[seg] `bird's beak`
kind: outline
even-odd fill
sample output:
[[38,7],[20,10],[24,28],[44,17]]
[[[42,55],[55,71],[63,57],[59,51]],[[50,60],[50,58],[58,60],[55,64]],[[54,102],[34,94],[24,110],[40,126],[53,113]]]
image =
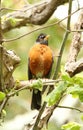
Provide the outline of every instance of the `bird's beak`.
[[47,39],[51,36],[49,35],[48,34],[45,38],[45,40],[49,40]]

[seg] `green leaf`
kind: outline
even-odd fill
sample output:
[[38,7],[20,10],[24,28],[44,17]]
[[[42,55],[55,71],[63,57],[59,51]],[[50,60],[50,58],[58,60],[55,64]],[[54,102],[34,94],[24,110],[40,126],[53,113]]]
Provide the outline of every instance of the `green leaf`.
[[74,83],[79,85],[79,86],[83,88],[83,77],[74,77],[73,79]]
[[83,88],[80,88],[79,85],[74,85],[73,87],[69,87],[67,90],[68,93],[79,93],[80,91],[80,94],[83,90]]
[[40,89],[38,90],[42,91],[43,85],[42,81],[43,80],[39,79],[30,86],[36,89]]
[[61,127],[62,130],[80,130],[81,126],[81,125],[75,122],[71,122],[67,124],[66,124]]
[[67,90],[68,95],[69,93],[73,95],[74,97],[77,96],[78,96],[81,102],[83,102],[83,88],[82,88],[78,85],[74,85],[73,87],[69,87]]
[[5,97],[5,93],[4,93],[0,91],[0,101],[3,101]]
[[70,76],[66,74],[67,75],[62,75],[62,80],[67,81],[71,83],[73,82],[72,78],[68,77]]
[[69,77],[66,73],[65,75],[62,75],[62,80],[67,81],[65,82],[69,82],[70,86],[74,86],[72,85],[76,84],[83,88],[83,77],[79,76],[81,77],[74,76],[73,78]]
[[49,107],[50,106],[53,105],[60,100],[60,99],[62,95],[66,89],[68,84],[66,82],[62,81],[60,82],[59,82],[58,86],[48,95],[47,96],[45,100],[47,102],[48,102]]

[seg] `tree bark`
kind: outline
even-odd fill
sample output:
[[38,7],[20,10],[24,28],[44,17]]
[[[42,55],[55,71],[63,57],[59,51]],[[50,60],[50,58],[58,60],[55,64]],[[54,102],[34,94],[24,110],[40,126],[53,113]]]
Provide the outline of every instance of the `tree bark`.
[[39,3],[35,5],[31,6],[33,5],[27,5],[21,9],[12,13],[10,13],[2,17],[2,21],[3,25],[2,23],[2,28],[3,32],[7,32],[12,29],[17,28],[24,26],[26,26],[28,24],[41,25],[47,22],[47,21],[52,15],[59,5],[61,5],[69,1],[67,0],[52,0],[45,2],[45,1],[41,3]]
[[78,60],[77,61],[77,57],[79,53],[80,52],[82,47],[81,38],[81,32],[76,30],[80,30],[83,29],[83,9],[81,13],[80,14],[80,15],[78,19],[78,22],[75,24],[74,29],[77,31],[73,33],[72,44],[71,42],[70,50],[67,62],[65,66],[66,73],[67,72],[70,76],[71,77],[72,77],[77,74],[83,71],[83,58]]

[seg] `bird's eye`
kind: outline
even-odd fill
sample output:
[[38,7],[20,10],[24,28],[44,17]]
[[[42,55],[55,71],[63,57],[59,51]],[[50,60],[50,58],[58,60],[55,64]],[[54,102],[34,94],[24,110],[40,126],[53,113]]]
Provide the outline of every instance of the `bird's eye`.
[[43,34],[40,38],[44,39],[45,37]]

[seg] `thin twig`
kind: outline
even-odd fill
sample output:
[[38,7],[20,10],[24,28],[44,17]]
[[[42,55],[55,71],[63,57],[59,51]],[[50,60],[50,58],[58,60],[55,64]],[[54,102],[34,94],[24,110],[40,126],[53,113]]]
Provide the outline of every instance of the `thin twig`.
[[0,9],[0,11],[8,10],[13,11],[20,11],[22,10],[16,9],[9,8],[3,7]]
[[38,128],[38,124],[42,115],[43,112],[45,108],[47,103],[45,101],[44,103],[40,110],[35,123],[33,127],[33,130],[37,130]]
[[[3,7],[0,9],[0,11],[6,10],[15,11],[20,11],[21,12],[29,10],[35,7],[40,6],[47,3],[46,1],[41,3],[33,5],[32,5],[28,8],[26,9],[27,6],[24,6],[22,11],[22,9],[15,9]],[[29,3],[29,5],[30,5],[30,4]]]
[[75,30],[76,29],[70,30],[72,29],[68,30],[63,24],[59,24],[62,29],[65,29],[63,30],[70,32],[68,33],[79,32],[83,32],[83,29],[79,29]]
[[77,32],[83,32],[83,30],[79,30],[81,29],[77,30],[66,30],[70,33]]
[[[1,44],[0,47],[0,90],[3,91],[3,48]],[[1,37],[0,36],[0,38],[1,38]]]
[[[59,54],[59,55],[56,65],[55,71],[53,77],[53,79],[56,79],[58,75],[59,70],[60,72],[60,67],[62,55],[65,47],[66,43],[69,33],[70,32],[66,31],[64,35],[61,47]],[[72,0],[69,0],[69,6],[68,15],[67,26],[67,30],[71,30],[70,29],[70,23],[71,17],[70,13],[71,15],[72,4]]]
[[77,108],[73,107],[65,106],[61,106],[59,105],[56,107],[63,108],[74,110],[79,111],[81,113],[83,113],[83,111]]
[[[83,9],[83,7],[80,7],[82,8],[78,9],[72,13],[71,14],[67,14],[69,15],[64,18],[52,24],[47,25],[42,27],[39,27],[35,29],[30,31],[30,32],[24,34],[15,38],[9,39],[3,39],[3,42],[10,42],[21,39],[22,38],[28,35],[37,31],[42,30],[49,27],[59,24],[69,17],[70,17],[81,9],[82,9]],[[68,30],[68,32],[72,32],[70,31],[72,30],[68,29],[66,31]],[[82,30],[77,30],[80,31]],[[71,31],[73,32],[73,30]]]
[[[32,80],[30,81],[20,81],[19,84],[15,83],[18,85],[15,85],[15,91],[8,93],[7,96],[8,97],[14,96],[15,94],[21,91],[26,89],[30,89],[30,90],[34,88],[30,87],[36,82],[39,80]],[[55,80],[45,79],[41,79],[43,85],[50,85],[48,84],[52,85],[56,85],[54,84],[57,83],[63,80],[59,79]]]
[[0,105],[0,117],[2,112],[2,111],[7,103],[9,98],[10,97],[5,97],[5,98],[1,104]]
[[48,2],[44,1],[46,2],[36,3],[38,4],[33,5],[25,10],[23,11],[27,11],[34,8],[35,7],[36,7],[46,4]]

